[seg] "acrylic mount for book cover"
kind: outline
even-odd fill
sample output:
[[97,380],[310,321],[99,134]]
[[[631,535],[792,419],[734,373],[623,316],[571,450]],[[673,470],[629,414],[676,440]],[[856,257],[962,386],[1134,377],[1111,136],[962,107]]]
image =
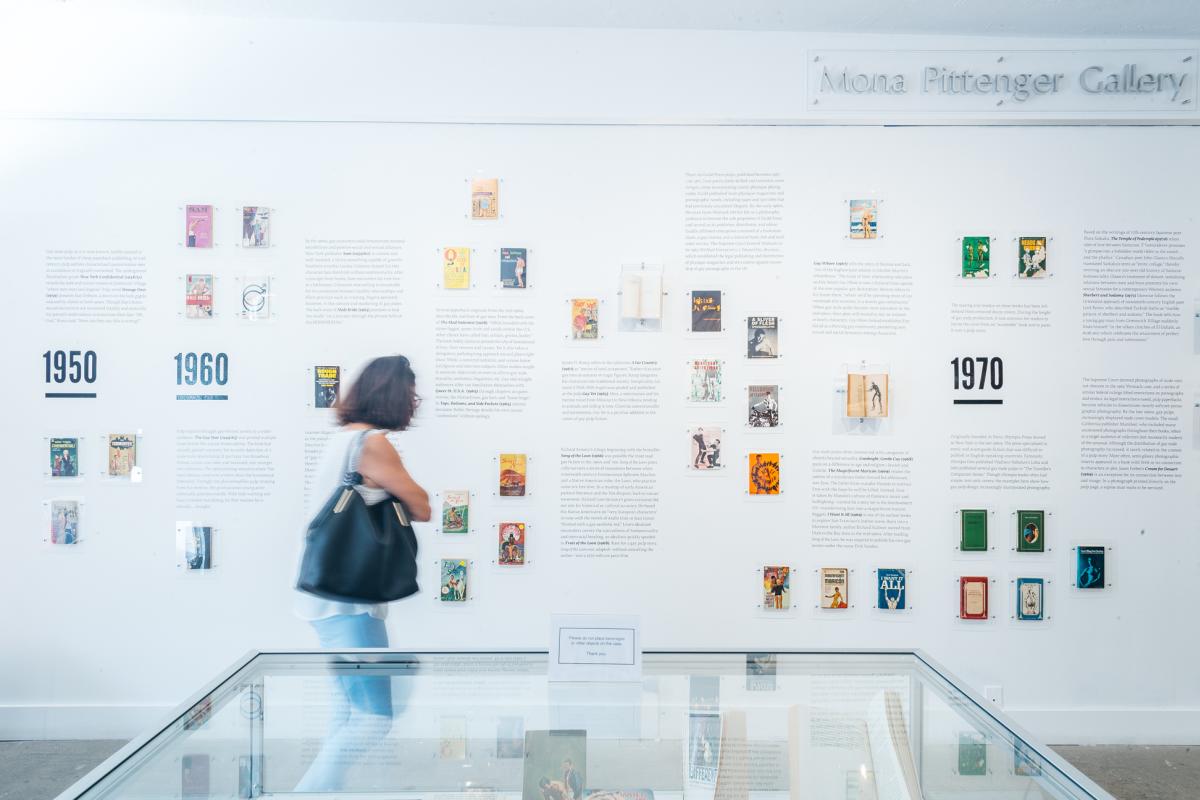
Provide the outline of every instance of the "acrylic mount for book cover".
[[213,205],[186,205],[185,224],[186,247],[191,248],[211,248],[213,243],[212,235],[213,225]]
[[187,274],[185,280],[185,317],[189,319],[209,319],[213,317],[214,303],[214,280],[212,274]]
[[791,571],[789,566],[769,565],[763,567],[762,573],[763,593],[763,608],[767,610],[787,610],[791,607],[790,588]]
[[528,284],[528,267],[527,248],[517,248],[509,247],[500,249],[500,264],[501,286],[505,288],[512,288],[525,289]]
[[722,361],[713,359],[697,359],[689,362],[690,382],[690,401],[698,403],[719,402],[723,399],[722,374]]
[[747,424],[752,428],[777,427],[780,423],[779,385],[749,385],[747,391]]
[[521,566],[525,564],[526,524],[519,522],[502,522],[498,527],[498,564],[506,566]]
[[52,500],[50,504],[50,544],[56,544],[70,545],[78,543],[80,535],[79,502],[75,500],[61,499],[63,500]]
[[468,595],[468,562],[464,559],[442,559],[440,563],[440,585],[439,596],[441,601],[448,602],[465,602]]
[[340,366],[315,366],[313,371],[314,389],[314,408],[323,409],[333,408],[336,404],[339,396],[340,386]]
[[721,291],[717,290],[702,291],[694,290],[691,294],[691,331],[695,333],[718,333],[722,331],[722,300]]
[[1016,619],[1023,621],[1040,621],[1044,619],[1044,578],[1018,578],[1016,581],[1017,599]]
[[181,563],[186,570],[207,570],[212,568],[213,564],[212,540],[213,536],[213,530],[211,526],[193,523],[181,523],[177,525],[176,534],[177,554]]
[[1017,544],[1016,549],[1020,552],[1045,552],[1045,512],[1041,510],[1017,510]]
[[1020,237],[1018,241],[1018,278],[1044,278],[1047,274],[1048,267],[1047,252],[1047,238],[1043,236],[1035,236],[1031,237]]
[[835,610],[848,609],[848,585],[849,569],[840,567],[834,568],[821,568],[819,575],[820,581],[820,593],[819,602],[821,608]]
[[499,178],[476,178],[471,180],[471,218],[478,220],[490,220],[499,218]]
[[991,242],[989,236],[964,236],[961,242],[961,277],[969,279],[990,277],[990,252]]
[[270,246],[270,209],[259,206],[243,207],[243,220],[242,245],[246,248],[264,248]]
[[748,453],[748,494],[753,495],[778,495],[781,491],[781,477],[780,454],[776,452],[769,453]]
[[875,239],[878,235],[878,201],[874,199],[852,199],[849,203],[850,216],[849,225],[849,239]]
[[984,509],[961,509],[960,514],[960,550],[964,552],[980,552],[988,550],[988,511]]
[[49,441],[49,464],[51,477],[79,477],[79,457],[78,452],[79,442],[77,437],[52,437]]
[[577,340],[593,340],[598,339],[598,300],[594,298],[573,298],[571,302],[571,338]]
[[545,730],[526,732],[522,782],[522,800],[577,800],[582,797],[587,785],[587,739],[585,730]]
[[622,268],[620,288],[620,326],[622,330],[660,330],[663,313],[663,275],[660,267],[627,266]]
[[108,445],[107,472],[110,477],[130,477],[133,469],[136,465],[136,434],[109,434],[108,439]]
[[752,316],[747,318],[747,357],[753,359],[778,358],[780,354],[779,345],[779,318],[774,316]]
[[262,320],[270,317],[270,277],[266,275],[254,275],[245,277],[241,297],[241,314],[244,319],[253,320]]
[[499,496],[522,496],[526,495],[527,473],[527,458],[525,454],[503,453],[499,455]]
[[1080,545],[1076,549],[1076,587],[1082,590],[1093,590],[1104,589],[1106,585],[1106,547],[1097,545],[1093,546]]
[[907,609],[907,570],[902,568],[880,568],[876,571],[878,583],[877,589],[878,595],[876,604],[878,609],[889,611],[902,611]]
[[448,247],[443,249],[443,277],[442,286],[446,289],[468,289],[470,285],[470,248],[464,247]]
[[959,580],[959,588],[960,618],[966,620],[987,620],[989,615],[988,607],[989,579],[984,576],[962,576]]
[[692,470],[711,470],[723,468],[724,464],[721,460],[721,440],[723,436],[723,429],[716,427],[697,427],[689,434],[689,444],[690,454],[689,465]]
[[442,495],[443,500],[442,509],[442,533],[464,534],[469,532],[469,490],[445,490]]
[[846,418],[887,418],[889,411],[889,375],[885,373],[847,373]]

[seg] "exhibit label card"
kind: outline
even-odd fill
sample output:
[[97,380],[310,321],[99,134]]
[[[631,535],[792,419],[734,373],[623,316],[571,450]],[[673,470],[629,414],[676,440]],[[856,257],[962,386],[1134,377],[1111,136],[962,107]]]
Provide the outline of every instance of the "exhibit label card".
[[642,677],[642,661],[639,617],[632,615],[567,614],[551,616],[551,640],[548,669],[548,680],[555,681],[641,682]]

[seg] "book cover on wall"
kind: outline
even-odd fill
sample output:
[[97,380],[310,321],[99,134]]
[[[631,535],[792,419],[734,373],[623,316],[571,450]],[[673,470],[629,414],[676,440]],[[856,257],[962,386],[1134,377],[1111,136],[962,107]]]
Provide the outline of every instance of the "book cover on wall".
[[1013,774],[1019,777],[1036,777],[1044,774],[1038,757],[1033,750],[1017,739],[1014,743],[1014,763]]
[[960,514],[960,550],[965,552],[984,551],[988,550],[988,513],[986,509],[961,509]]
[[185,215],[185,225],[186,247],[191,248],[211,248],[213,243],[212,237],[213,205],[187,205]]
[[524,753],[524,718],[519,716],[502,716],[497,721],[496,757],[507,759],[522,758]]
[[967,620],[986,620],[989,615],[988,608],[989,578],[982,576],[963,576],[959,578],[960,590],[960,618]]
[[499,178],[473,178],[470,185],[471,193],[471,219],[484,220],[499,219]]
[[443,250],[443,277],[442,286],[446,289],[468,289],[470,285],[470,261],[471,249],[466,247],[448,247]]
[[211,757],[207,754],[187,754],[182,756],[180,760],[181,774],[181,798],[210,798],[210,773]]
[[70,545],[78,543],[80,536],[80,523],[79,504],[78,500],[61,499],[50,501],[50,544],[57,544]]
[[314,407],[320,409],[333,408],[337,401],[340,389],[340,366],[315,366],[313,371],[314,391]]
[[878,201],[874,199],[852,199],[849,203],[850,214],[849,227],[849,239],[873,239],[878,237]]
[[976,732],[964,732],[959,734],[958,753],[958,774],[964,776],[982,776],[987,774],[987,752],[986,739],[983,734]]
[[621,320],[635,328],[639,325],[654,330],[659,329],[653,325],[647,326],[642,323],[660,323],[663,315],[663,277],[660,269],[625,268],[621,276],[620,298]]
[[847,418],[887,418],[889,411],[889,375],[885,373],[847,373],[846,414]]
[[586,773],[587,742],[585,730],[526,731],[522,783],[522,800],[573,800],[581,797],[587,784]]
[[721,332],[723,328],[722,321],[722,302],[721,291],[717,290],[702,291],[694,290],[691,293],[691,331],[696,333],[705,332]]
[[440,600],[447,602],[463,602],[467,600],[468,562],[464,559],[442,559],[440,563]]
[[445,490],[442,494],[442,533],[464,534],[469,532],[469,490]]
[[697,359],[689,362],[690,374],[690,402],[719,402],[723,399],[722,376],[722,364],[720,360],[710,359]]
[[1046,276],[1048,268],[1047,255],[1047,237],[1020,237],[1018,241],[1018,278],[1042,278]]
[[576,298],[571,300],[571,338],[578,340],[591,340],[598,339],[598,300],[594,298]]
[[1106,584],[1105,565],[1106,551],[1104,546],[1087,546],[1081,545],[1076,548],[1076,588],[1092,590],[1105,588]]
[[777,655],[773,653],[746,653],[746,690],[751,691],[774,691],[776,687],[777,663]]
[[778,495],[781,491],[780,453],[749,453],[748,458],[748,492],[752,495]]
[[1017,510],[1017,550],[1021,552],[1045,552],[1045,512],[1041,510]]
[[437,757],[441,760],[462,760],[466,759],[467,741],[467,717],[455,716],[441,717],[440,724],[441,732]]
[[779,334],[779,319],[775,316],[752,316],[747,318],[747,357],[752,359],[771,358],[776,358],[780,355],[778,338]]
[[690,434],[689,438],[690,458],[689,462],[690,468],[697,470],[710,470],[722,468],[724,464],[721,460],[721,439],[723,435],[723,429],[716,427],[697,427]]
[[833,567],[820,568],[820,607],[826,609],[848,609],[848,586],[849,568]]
[[525,454],[505,453],[499,455],[499,496],[522,496],[526,495],[527,471],[527,458]]
[[696,713],[715,713],[719,711],[720,699],[720,677],[711,675],[689,675],[689,712]]
[[78,452],[79,442],[77,437],[52,437],[49,441],[50,476],[55,477],[77,477],[79,473],[79,457]]
[[527,248],[513,248],[509,247],[500,249],[500,262],[501,284],[503,288],[517,288],[522,289],[527,287],[528,273]]
[[185,280],[185,316],[189,319],[208,319],[213,317],[214,303],[213,289],[214,285],[213,274],[187,274]]
[[109,477],[129,477],[136,464],[136,434],[110,434],[108,437],[107,470]]
[[880,568],[876,571],[878,583],[877,590],[878,595],[876,605],[878,609],[890,611],[901,611],[907,609],[907,570],[902,568]]
[[989,277],[990,271],[990,237],[984,236],[967,236],[962,238],[961,267],[961,276],[968,279]]
[[716,714],[701,714],[691,713],[689,717],[689,736],[687,768],[687,781],[715,787],[721,751],[721,716]]
[[270,277],[266,275],[253,275],[246,277],[243,283],[241,298],[241,314],[244,319],[255,320],[266,319],[270,317],[270,302],[271,298],[270,283]]
[[248,206],[243,208],[243,219],[242,246],[248,248],[264,248],[270,246],[270,209],[259,206]]
[[213,556],[212,549],[213,527],[204,525],[187,523],[177,525],[176,534],[177,554],[180,562],[186,570],[207,570],[213,568]]
[[1040,621],[1044,619],[1044,580],[1040,578],[1018,578],[1016,581],[1017,595],[1016,619],[1023,621]]
[[520,566],[525,564],[526,524],[519,522],[502,522],[498,527],[498,564],[508,566]]
[[762,573],[763,593],[763,608],[767,610],[786,610],[791,607],[790,588],[791,571],[789,566],[769,565],[763,567]]
[[780,424],[779,385],[749,385],[747,391],[748,411],[747,424],[751,427],[775,427]]

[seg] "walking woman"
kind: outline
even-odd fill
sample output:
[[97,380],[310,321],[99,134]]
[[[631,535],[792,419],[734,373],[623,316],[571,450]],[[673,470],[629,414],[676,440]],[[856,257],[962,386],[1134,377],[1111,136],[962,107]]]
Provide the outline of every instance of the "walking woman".
[[[415,390],[415,376],[406,357],[388,356],[372,360],[335,406],[341,430],[331,437],[316,475],[305,525],[315,518],[342,483],[345,472],[357,472],[363,480],[354,487],[368,507],[395,498],[413,521],[428,521],[432,515],[427,492],[413,480],[386,434],[406,430],[419,403]],[[335,680],[331,726],[321,750],[294,791],[342,791],[346,772],[371,745],[383,739],[391,728],[393,711],[391,681],[389,676],[339,675]],[[387,603],[338,602],[297,589],[295,614],[311,624],[323,649],[384,648],[389,646],[385,623]]]

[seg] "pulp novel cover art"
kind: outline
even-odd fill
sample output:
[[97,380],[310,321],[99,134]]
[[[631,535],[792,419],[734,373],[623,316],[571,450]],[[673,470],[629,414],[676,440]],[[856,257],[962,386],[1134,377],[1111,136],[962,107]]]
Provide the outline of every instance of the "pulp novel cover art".
[[1040,621],[1044,619],[1043,605],[1044,589],[1044,580],[1040,578],[1018,578],[1016,582],[1017,592],[1017,603],[1016,616],[1018,620],[1027,621]]
[[763,591],[763,608],[769,610],[786,610],[790,608],[790,568],[786,566],[764,566],[762,571]]
[[826,609],[848,609],[848,578],[849,572],[848,568],[821,568],[819,576],[821,593],[820,600],[820,607]]
[[443,250],[443,289],[468,289],[470,285],[470,248],[462,247],[448,247]]
[[690,361],[690,401],[695,402],[719,402],[723,399],[722,382],[722,364],[720,360],[703,359]]
[[1017,550],[1021,552],[1045,552],[1045,513],[1041,510],[1017,510]]
[[689,464],[692,469],[699,470],[710,470],[724,467],[721,459],[721,439],[723,435],[723,429],[715,427],[697,427],[691,433],[689,438],[690,458]]
[[340,366],[315,366],[313,371],[314,387],[314,407],[320,409],[334,408],[339,396],[340,386]]
[[587,785],[586,774],[587,743],[585,730],[526,731],[522,782],[522,800],[580,800]]
[[469,490],[445,490],[443,494],[442,519],[442,533],[469,533]]
[[986,738],[979,732],[966,732],[959,735],[958,754],[958,774],[964,776],[982,776],[987,774],[987,751]]
[[571,338],[578,340],[593,340],[598,338],[598,300],[594,298],[576,298],[571,300]]
[[498,564],[508,566],[520,566],[525,564],[526,524],[518,522],[504,522],[499,525],[498,532]]
[[1042,278],[1046,276],[1048,268],[1047,255],[1047,237],[1020,237],[1018,241],[1018,278]]
[[887,418],[889,410],[889,375],[885,373],[847,373],[846,414],[847,418]]
[[136,436],[132,434],[110,434],[108,438],[108,473],[110,477],[129,477],[136,462]]
[[50,506],[50,543],[69,545],[78,543],[80,533],[79,514],[79,502],[75,500],[52,500]]
[[191,319],[207,319],[213,317],[213,287],[214,283],[212,274],[186,274],[185,317]]
[[177,527],[177,546],[184,568],[188,570],[206,570],[212,568],[212,536],[213,530],[211,526],[189,524]]
[[523,757],[524,749],[524,718],[519,716],[502,716],[497,721],[496,757],[510,759]]
[[528,273],[527,248],[500,248],[500,262],[501,284],[503,288],[518,288],[522,289],[527,287]]
[[986,551],[988,547],[988,513],[986,509],[961,509],[960,514],[960,550],[965,552],[978,551]]
[[263,275],[261,276],[249,276],[244,280],[241,298],[242,307],[241,311],[244,319],[267,319],[270,315],[270,276]]
[[722,307],[721,292],[717,290],[709,291],[691,291],[691,332],[722,332]]
[[527,471],[527,458],[525,454],[510,454],[506,453],[499,456],[499,496],[522,496],[526,495]]
[[746,653],[746,690],[751,691],[774,691],[776,687],[777,657],[775,653]]
[[213,243],[212,237],[213,205],[187,205],[186,210],[186,247],[191,248],[211,248]]
[[751,427],[777,427],[780,423],[779,392],[779,385],[750,385],[747,390],[748,398],[748,413],[747,424]]
[[872,239],[877,238],[878,216],[878,201],[874,199],[855,199],[850,201],[849,206],[850,210],[849,235],[850,239]]
[[1080,589],[1104,589],[1106,578],[1105,571],[1105,546],[1077,546],[1076,551],[1076,586]]
[[447,602],[464,602],[467,598],[468,562],[464,559],[442,559],[440,569],[440,600]]
[[716,783],[718,766],[720,762],[721,728],[721,716],[714,714],[689,714],[689,736],[687,774],[687,781],[712,785]]
[[982,576],[961,576],[960,581],[960,618],[968,620],[986,620],[988,616],[988,590],[989,578]]
[[499,215],[499,178],[476,178],[471,180],[471,219],[497,219]]
[[243,221],[242,246],[248,248],[264,248],[270,245],[270,208],[256,207],[243,207]]
[[749,453],[748,458],[748,492],[752,495],[779,495],[781,488],[780,453]]
[[970,236],[962,238],[961,267],[961,277],[966,278],[987,278],[990,274],[990,237],[984,236]]
[[50,473],[52,477],[77,477],[79,474],[78,437],[54,437],[49,440]]
[[752,316],[747,318],[747,357],[752,359],[761,358],[776,358],[780,355],[778,338],[779,332],[779,321],[777,316]]
[[877,608],[883,610],[905,610],[907,597],[906,570],[901,568],[879,568],[877,572],[878,586]]

